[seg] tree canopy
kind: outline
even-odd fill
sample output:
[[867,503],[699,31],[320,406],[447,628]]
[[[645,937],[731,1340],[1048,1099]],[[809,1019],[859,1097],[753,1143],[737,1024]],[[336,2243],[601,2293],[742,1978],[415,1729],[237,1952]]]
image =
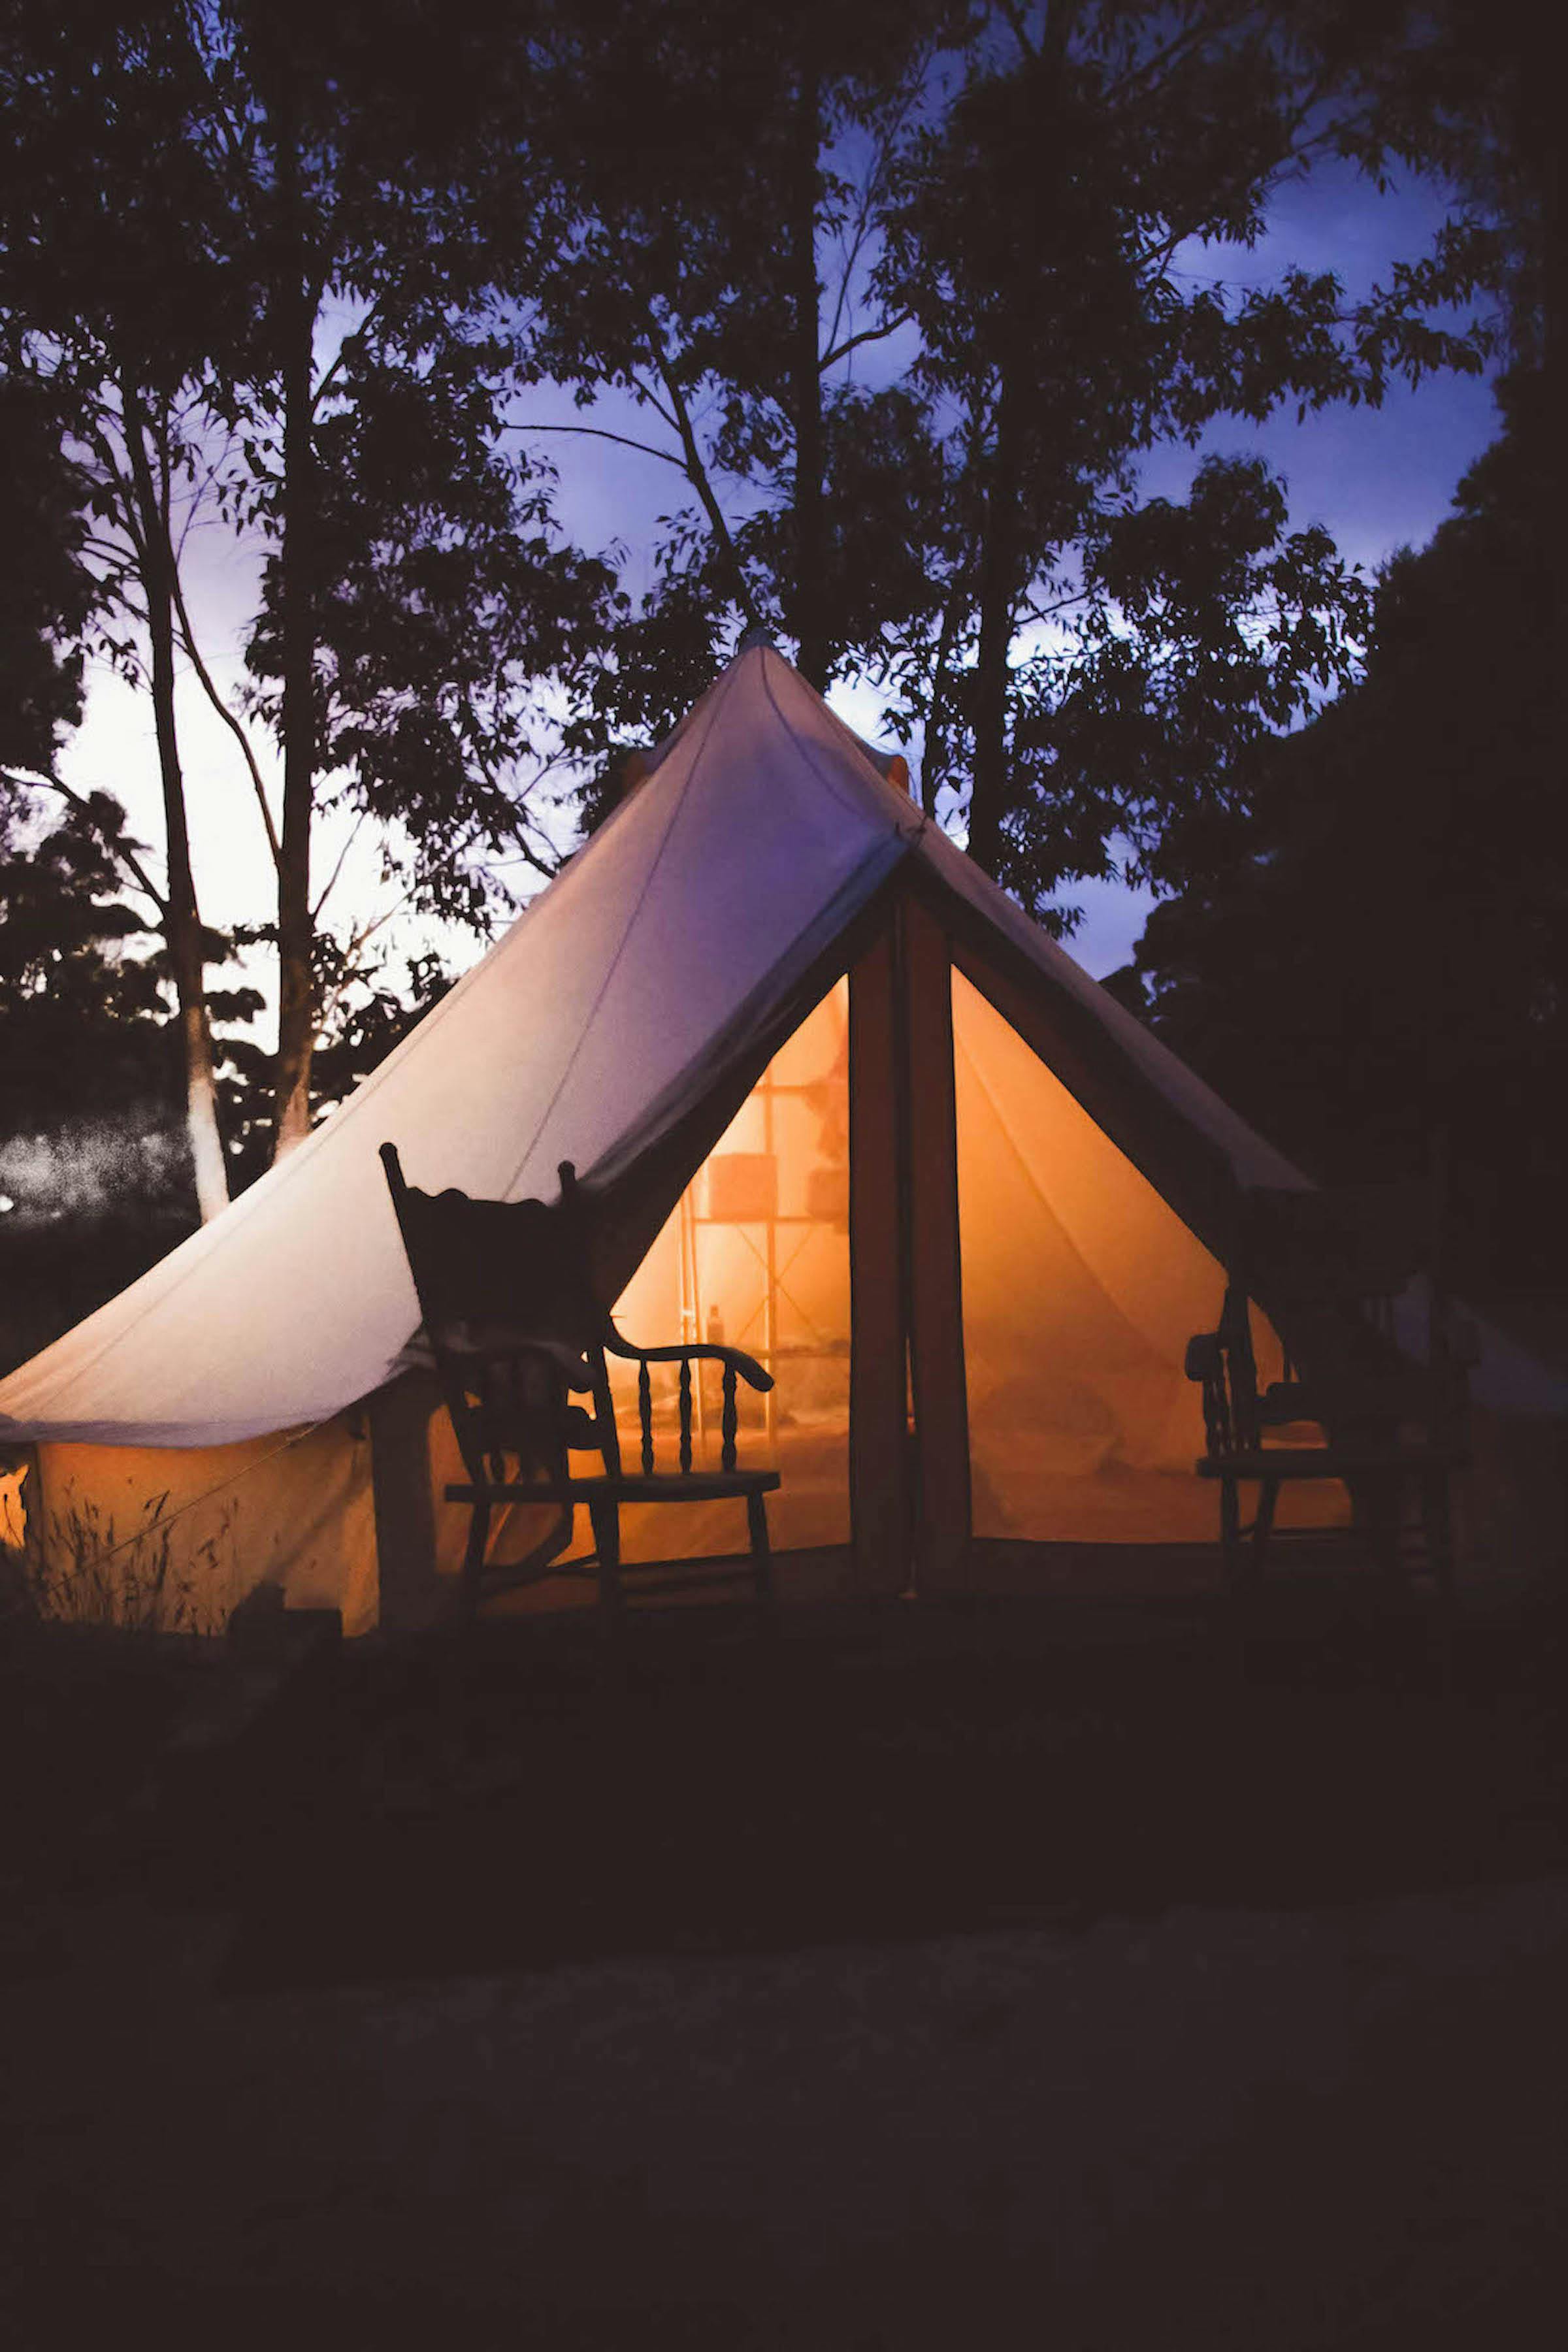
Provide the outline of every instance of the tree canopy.
[[[0,19],[0,88],[16,134],[0,166],[0,395],[9,446],[5,513],[26,554],[0,601],[7,665],[4,756],[153,927],[120,977],[154,991],[138,1015],[176,1040],[185,1157],[205,1214],[271,1150],[285,1151],[398,1024],[384,944],[392,911],[486,928],[549,872],[614,793],[619,761],[684,710],[750,621],[774,626],[815,683],[869,679],[919,763],[925,805],[1040,919],[1070,929],[1074,882],[1117,872],[1202,890],[1218,856],[1257,860],[1247,814],[1276,824],[1291,730],[1363,727],[1384,688],[1315,719],[1355,678],[1371,623],[1370,586],[1237,436],[1278,414],[1380,402],[1393,384],[1487,363],[1489,303],[1526,316],[1542,281],[1530,112],[1505,39],[1460,0],[1350,8],[1340,0],[921,0],[848,10],[801,0],[766,16],[735,0],[529,0],[500,17],[466,1],[9,0]],[[271,903],[241,943],[272,958],[273,1040],[229,1036],[192,848],[191,696],[212,702],[235,748],[234,824],[251,825]],[[1294,249],[1279,229],[1279,192],[1319,173],[1422,178],[1449,198],[1435,239],[1368,287]],[[54,754],[79,710],[84,652],[112,660],[145,698],[162,782],[162,840],[138,848],[105,796],[68,794]],[[563,483],[612,445],[670,486],[655,546],[574,543]],[[238,677],[210,657],[189,557],[198,523],[249,586]],[[337,920],[326,817],[376,845],[383,900]],[[1387,583],[1375,625],[1384,676],[1402,592]],[[410,1002],[442,984],[416,930]]]
[[1398,555],[1381,577],[1365,679],[1261,763],[1251,812],[1235,816],[1203,845],[1203,872],[1152,914],[1132,967],[1111,984],[1228,1098],[1310,1170],[1326,1177],[1425,1176],[1436,1136],[1453,1154],[1457,1240],[1468,1279],[1512,1292],[1567,1272],[1558,1202],[1568,1170],[1563,1071],[1568,1061],[1568,859],[1560,812],[1563,740],[1552,499],[1558,425],[1542,373],[1519,370],[1503,386],[1506,432],[1461,482],[1453,513],[1425,551]]

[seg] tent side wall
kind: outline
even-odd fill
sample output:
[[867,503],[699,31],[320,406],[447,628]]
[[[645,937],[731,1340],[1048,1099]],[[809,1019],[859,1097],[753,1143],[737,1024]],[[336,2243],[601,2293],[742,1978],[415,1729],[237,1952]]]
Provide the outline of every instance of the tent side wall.
[[[1003,1593],[1059,1590],[1134,1597],[1215,1588],[1217,1573],[1215,1490],[1192,1475],[1204,1441],[1197,1393],[1180,1372],[1186,1337],[1216,1320],[1243,1193],[1234,1168],[1214,1140],[1147,1084],[1109,1035],[1099,1051],[1079,1005],[931,873],[920,877],[904,919],[913,1034],[929,1045],[944,984],[951,989],[956,1054],[931,1053],[910,1088],[931,1098],[925,1132],[912,1135],[908,1219],[925,1252],[911,1324],[916,1390],[936,1402],[919,1438],[921,1484],[945,1514],[921,1550],[921,1589]],[[1568,1444],[1561,1419],[1477,1408],[1471,1412],[1469,1458],[1455,1477],[1458,1571],[1473,1581],[1562,1575],[1568,1523]],[[1341,1486],[1286,1488],[1280,1525],[1343,1526],[1350,1506]],[[1254,1339],[1265,1381],[1282,1369],[1279,1337],[1255,1309]],[[968,1472],[967,1518],[957,1529],[961,1439]],[[951,1117],[956,1183],[950,1187],[940,1150]],[[1099,1291],[1100,1314],[1072,1313],[1073,1294]],[[1098,1452],[1104,1475],[1086,1475]]]
[[[1036,975],[1017,972],[1005,951],[994,957],[963,908],[927,885],[909,892],[899,920],[909,1045],[905,1215],[910,1238],[910,1327],[921,1515],[915,1580],[925,1593],[1037,1591],[1150,1592],[1215,1583],[1216,1555],[1214,1499],[1192,1474],[1202,1443],[1201,1407],[1181,1367],[1186,1338],[1216,1318],[1226,1280],[1220,1264],[1167,1204],[1164,1188],[1208,1203],[1209,1230],[1225,1224],[1230,1180],[1204,1139],[1194,1139],[1086,1050],[1071,1014]],[[1047,1196],[1074,1189],[1106,1207],[1109,1240],[1140,1258],[1157,1285],[1165,1257],[1180,1258],[1186,1279],[1177,1300],[1163,1296],[1158,1343],[1131,1327],[1051,1211]],[[1180,1476],[1125,1460],[1148,1415],[1177,1428]],[[980,1024],[992,1052],[989,1096],[974,1071]],[[1129,1147],[1157,1161],[1163,1182],[1158,1191],[1137,1168]],[[1032,1096],[1042,1092],[1056,1115],[1042,1127]]]
[[259,1583],[279,1585],[289,1606],[338,1608],[347,1633],[365,1632],[376,1622],[379,1598],[369,1417],[356,1409],[311,1429],[218,1447],[175,1449],[45,1443],[37,1446],[25,1493],[33,1574],[49,1612],[72,1620],[204,1633],[217,1633],[235,1606]]

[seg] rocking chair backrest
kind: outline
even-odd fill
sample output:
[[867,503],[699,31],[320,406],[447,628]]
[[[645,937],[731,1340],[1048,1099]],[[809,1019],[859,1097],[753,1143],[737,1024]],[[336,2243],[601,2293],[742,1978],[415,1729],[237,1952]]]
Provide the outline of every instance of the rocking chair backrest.
[[1300,1192],[1258,1189],[1249,1195],[1244,1252],[1237,1279],[1273,1319],[1311,1417],[1349,1423],[1396,1423],[1411,1412],[1428,1419],[1438,1403],[1433,1376],[1445,1351],[1444,1301],[1432,1297],[1428,1365],[1415,1363],[1395,1346],[1394,1307],[1413,1278],[1430,1267],[1433,1249],[1429,1197],[1422,1185],[1392,1183]]
[[[381,1153],[428,1339],[466,1465],[474,1480],[555,1478],[566,1475],[568,1451],[595,1450],[612,1475],[619,1470],[619,1452],[604,1353],[608,1318],[589,1285],[584,1213],[571,1162],[562,1163],[560,1202],[476,1200],[453,1188],[435,1196],[405,1183],[395,1147],[386,1142]],[[571,1402],[574,1391],[592,1398],[589,1412]]]
[[1383,1328],[1387,1307],[1428,1259],[1430,1243],[1426,1201],[1421,1187],[1394,1183],[1307,1191],[1256,1189],[1247,1195],[1244,1273],[1255,1293],[1264,1292],[1283,1315],[1293,1306],[1332,1305],[1360,1308]]

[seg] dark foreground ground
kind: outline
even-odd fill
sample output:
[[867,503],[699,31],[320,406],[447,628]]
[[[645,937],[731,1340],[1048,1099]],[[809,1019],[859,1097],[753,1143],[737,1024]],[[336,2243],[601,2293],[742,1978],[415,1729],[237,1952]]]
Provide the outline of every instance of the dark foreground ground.
[[364,1644],[297,1664],[63,1636],[16,1641],[0,1662],[5,2138],[0,2147],[0,2320],[19,2347],[99,2345],[108,2330],[173,2342],[719,2347],[1546,2345],[1568,2324],[1568,1751],[1562,1613],[1539,1606],[1468,1623],[1446,1692],[1414,1632],[1321,1612],[1258,1643],[1245,1674],[1199,1619],[1022,1611],[802,1620],[770,1651],[740,1617],[647,1618],[613,1672],[584,1627],[501,1627],[471,1655]]

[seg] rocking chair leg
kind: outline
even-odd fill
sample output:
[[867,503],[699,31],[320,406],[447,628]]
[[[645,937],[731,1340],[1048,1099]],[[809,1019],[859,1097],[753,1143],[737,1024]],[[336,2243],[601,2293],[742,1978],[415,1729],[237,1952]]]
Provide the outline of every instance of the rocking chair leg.
[[756,1601],[767,1629],[772,1631],[776,1622],[774,1595],[765,1495],[756,1491],[747,1496],[747,1512]]
[[1232,1672],[1244,1678],[1247,1666],[1247,1642],[1250,1614],[1244,1568],[1238,1482],[1226,1475],[1220,1480],[1220,1525],[1223,1580],[1225,1597],[1224,1620],[1226,1627],[1225,1645]]
[[1454,1631],[1454,1559],[1448,1483],[1446,1472],[1436,1471],[1423,1479],[1422,1502],[1427,1552],[1435,1586],[1437,1667],[1440,1689],[1449,1691],[1452,1682]]
[[608,1638],[618,1637],[624,1620],[624,1597],[620,1573],[620,1549],[617,1503],[613,1500],[595,1499],[590,1503],[590,1514],[599,1564],[598,1578],[602,1628]]
[[1239,1595],[1241,1585],[1240,1560],[1240,1514],[1237,1484],[1234,1478],[1226,1476],[1220,1481],[1220,1515],[1223,1577],[1227,1593],[1234,1602]]
[[485,1553],[491,1513],[489,1503],[473,1504],[462,1571],[462,1612],[465,1623],[471,1626],[477,1619],[480,1598]]
[[1396,1475],[1368,1481],[1367,1495],[1368,1533],[1376,1566],[1386,1597],[1392,1601],[1402,1598],[1406,1584],[1400,1551],[1400,1534],[1403,1497],[1401,1483]]
[[1247,1577],[1249,1591],[1255,1593],[1261,1581],[1268,1545],[1272,1533],[1279,1488],[1279,1478],[1265,1478],[1261,1483],[1252,1534],[1249,1557],[1247,1565]]

